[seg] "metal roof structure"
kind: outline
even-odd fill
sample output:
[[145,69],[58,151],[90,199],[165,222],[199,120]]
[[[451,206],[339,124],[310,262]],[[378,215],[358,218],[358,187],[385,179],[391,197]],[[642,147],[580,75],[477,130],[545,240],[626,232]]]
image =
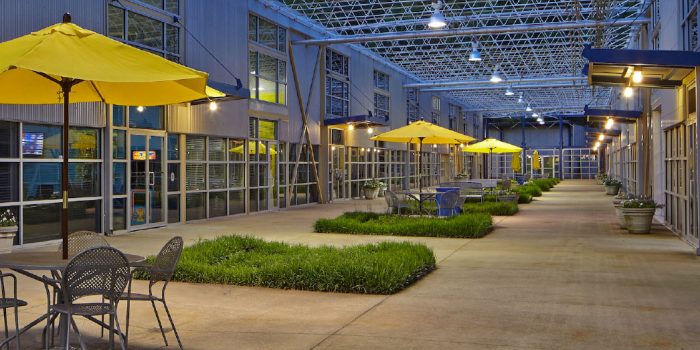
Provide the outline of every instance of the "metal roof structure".
[[[581,55],[585,43],[592,43],[597,48],[626,49],[641,25],[650,21],[644,17],[649,0],[441,0],[441,10],[448,22],[445,29],[431,29],[426,25],[434,9],[431,0],[279,0],[281,11],[290,11],[294,16],[305,18],[316,28],[323,28],[325,37],[300,41],[297,45],[331,45],[343,43],[359,45],[418,79],[418,87],[423,91],[446,91],[454,98],[465,103],[468,110],[482,111],[491,117],[506,117],[524,113],[525,106],[517,101],[520,93],[536,112],[545,113],[561,111],[582,112],[585,105],[603,108],[610,106],[613,89],[606,87],[589,87],[581,73],[586,61]],[[475,41],[483,59],[479,63],[467,60]],[[506,79],[498,84],[488,83],[495,66]],[[503,94],[509,85],[513,85],[514,97]]]

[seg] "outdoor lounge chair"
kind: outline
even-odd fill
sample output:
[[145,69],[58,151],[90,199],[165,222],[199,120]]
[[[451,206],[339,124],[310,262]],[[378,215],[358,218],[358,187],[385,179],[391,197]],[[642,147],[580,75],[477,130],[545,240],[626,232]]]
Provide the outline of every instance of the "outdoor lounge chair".
[[401,214],[401,209],[407,209],[411,207],[410,203],[406,200],[399,197],[399,195],[392,191],[386,189],[385,194],[387,204],[391,203],[389,209],[389,211],[393,212],[395,210],[397,214]]
[[[180,348],[183,349],[182,344],[166,302],[165,295],[166,288],[174,273],[181,255],[184,244],[183,239],[178,236],[172,238],[166,243],[157,256],[153,264],[143,268],[138,268],[134,271],[140,270],[145,272],[150,276],[148,294],[142,294],[129,292],[121,295],[120,300],[139,301],[149,301],[153,308],[165,345],[168,346],[168,342],[155,304],[156,301],[162,303],[167,315]],[[153,286],[159,283],[163,283],[160,295],[154,295]],[[128,340],[129,328],[129,310],[127,307],[126,334]]]

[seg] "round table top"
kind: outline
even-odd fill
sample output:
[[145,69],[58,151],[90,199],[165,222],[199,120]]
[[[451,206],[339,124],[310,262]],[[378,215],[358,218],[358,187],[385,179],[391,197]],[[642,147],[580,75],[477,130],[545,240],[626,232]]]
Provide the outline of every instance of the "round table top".
[[[20,251],[4,254],[0,254],[0,268],[4,268],[22,270],[63,270],[71,259],[62,259],[61,252],[42,252]],[[144,257],[131,254],[124,254],[130,265],[138,265],[146,260]]]

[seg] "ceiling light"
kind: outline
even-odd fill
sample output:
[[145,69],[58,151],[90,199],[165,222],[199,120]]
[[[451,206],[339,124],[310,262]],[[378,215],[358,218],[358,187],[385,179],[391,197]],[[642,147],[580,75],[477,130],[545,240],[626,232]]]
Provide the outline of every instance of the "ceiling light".
[[596,148],[600,147],[601,143],[598,141],[597,141],[594,146],[594,148]]
[[490,82],[494,83],[498,83],[504,80],[503,79],[503,78],[499,72],[499,65],[496,65],[494,68],[493,72],[490,79]]
[[428,25],[431,29],[441,29],[447,26],[447,22],[444,16],[441,12],[442,5],[442,1],[438,0],[438,1],[433,2],[432,6],[434,11],[430,18]]
[[506,89],[505,94],[507,96],[513,96],[514,94],[513,89],[512,91],[512,86],[510,86]]
[[623,92],[623,95],[627,98],[631,98],[634,94],[633,88],[628,86],[627,88],[626,86]]
[[532,112],[532,117],[540,119],[538,118],[539,116],[539,114],[535,112],[533,114]]
[[348,130],[350,131],[354,130],[354,125],[352,124],[348,124]]
[[370,127],[367,129],[367,133],[369,134],[372,134],[374,130],[372,129],[374,128]]
[[531,106],[530,108],[530,104],[529,102],[525,110],[527,112],[531,112],[532,110]]
[[598,138],[598,141],[603,141],[605,139],[605,135],[604,134],[600,134]]
[[437,144],[433,144],[433,148],[437,148]]
[[218,105],[217,102],[213,101],[212,100],[209,104],[209,110],[212,111],[216,111],[218,109]]
[[480,52],[478,49],[478,44],[477,42],[473,42],[472,45],[472,50],[471,52],[468,60],[474,62],[482,61]]
[[136,110],[139,112],[144,112],[145,108],[144,106],[137,106]]
[[545,124],[543,120],[540,120],[539,123],[540,125],[544,125]]
[[632,77],[632,81],[635,83],[641,83],[643,79],[643,75],[641,71],[636,71],[636,69],[633,73]]
[[614,125],[614,121],[613,119],[608,117],[605,124],[605,129],[608,130],[612,129],[613,125]]
[[518,101],[516,102],[520,103],[524,103],[523,97],[523,93],[521,91],[518,98]]

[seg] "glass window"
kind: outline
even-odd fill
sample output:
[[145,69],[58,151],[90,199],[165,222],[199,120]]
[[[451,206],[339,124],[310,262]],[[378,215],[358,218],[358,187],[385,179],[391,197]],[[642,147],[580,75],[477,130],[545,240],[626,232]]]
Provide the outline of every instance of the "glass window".
[[162,106],[150,107],[135,107],[131,106],[129,109],[129,127],[135,128],[152,129],[161,130],[165,127],[163,125],[164,115],[164,109]]
[[69,133],[69,157],[75,159],[97,159],[101,158],[100,152],[99,131],[98,129],[88,128],[70,128]]
[[222,138],[217,138],[209,137],[209,161],[226,161],[226,140]]
[[209,164],[209,189],[222,189],[227,188],[226,183],[226,164]]
[[165,0],[165,7],[164,9],[169,12],[177,14],[179,13],[179,1],[181,0]]
[[126,115],[125,108],[124,106],[115,105],[113,106],[112,121],[113,126],[124,127],[126,126]]
[[229,186],[233,188],[245,187],[245,163],[235,163],[233,164],[229,164]]
[[229,191],[229,215],[245,213],[245,191],[241,190],[239,191]]
[[209,195],[209,217],[218,217],[227,215],[227,192],[210,192]]
[[186,196],[186,216],[188,221],[193,220],[198,220],[206,218],[206,193],[188,193]]
[[374,96],[374,105],[375,103],[374,115],[377,117],[384,118],[388,120],[389,118],[390,100],[389,96],[383,95],[385,94],[375,93]]
[[275,24],[265,20],[259,17],[258,24],[258,42],[263,45],[276,49],[277,49],[277,27]]
[[114,162],[116,163],[112,163],[113,169],[113,183],[112,190],[114,195],[121,195],[126,194],[126,163],[118,162]]
[[349,88],[348,83],[340,80],[328,77],[326,79],[326,117],[330,119],[349,116]]
[[19,128],[19,124],[17,123],[0,121],[0,158],[19,158]]
[[62,130],[60,126],[39,125],[31,124],[23,124],[22,147],[22,153],[25,158],[34,158],[53,159],[60,158],[62,154],[61,150]]
[[251,98],[263,101],[286,105],[286,98],[287,84],[286,61],[252,51],[249,54],[250,76],[250,82]]
[[0,163],[0,202],[14,202],[19,200],[19,170],[18,163]]
[[249,15],[248,39],[251,41],[257,41],[257,17],[253,15]]
[[37,200],[56,199],[61,198],[61,163],[24,163],[23,168],[23,200]]
[[168,223],[175,223],[180,222],[180,194],[174,194],[172,195],[168,195],[167,199],[168,203]]
[[163,22],[157,20],[134,12],[128,12],[128,29],[127,40],[150,47],[159,49],[163,49]]
[[245,161],[245,144],[244,140],[238,140],[230,139],[229,142],[229,156],[231,161]]
[[126,219],[127,215],[126,202],[127,198],[117,198],[113,199],[113,203],[112,216],[113,220],[112,225],[114,231],[125,230],[126,228]]
[[173,160],[179,160],[180,158],[179,135],[175,134],[171,134],[167,136],[168,148],[168,160],[172,161]]
[[389,90],[389,76],[386,74],[375,70],[374,73],[374,84],[375,88],[387,91]]
[[69,186],[69,197],[96,197],[101,195],[100,187],[100,163],[70,163],[68,168]]
[[53,203],[55,204],[33,205],[25,205],[23,211],[23,243],[31,243],[59,239],[61,230],[61,203]]
[[113,159],[126,159],[126,130],[113,130],[112,145],[113,149],[113,153],[112,155]]
[[202,136],[192,136],[188,135],[186,141],[186,156],[187,160],[200,161],[206,161],[206,138]]
[[102,232],[101,225],[101,200],[96,200],[94,201],[90,201],[70,202],[68,206],[69,218],[69,232],[82,231]]
[[180,28],[170,25],[166,25],[166,46],[165,48],[167,52],[171,53],[180,54],[179,45],[180,33],[179,35]]
[[180,183],[180,163],[169,163],[168,166],[167,183],[168,181],[168,191],[173,192],[180,190],[179,181]]
[[274,121],[262,120],[258,120],[258,136],[260,139],[271,140],[276,140],[276,122]]
[[282,52],[286,52],[286,29],[281,27],[276,24],[254,15],[249,15],[248,36],[249,40]]
[[125,27],[125,10],[114,6],[109,5],[108,8],[108,36],[119,39],[124,39]]
[[206,190],[206,164],[186,164],[186,190],[190,191],[197,190]]

